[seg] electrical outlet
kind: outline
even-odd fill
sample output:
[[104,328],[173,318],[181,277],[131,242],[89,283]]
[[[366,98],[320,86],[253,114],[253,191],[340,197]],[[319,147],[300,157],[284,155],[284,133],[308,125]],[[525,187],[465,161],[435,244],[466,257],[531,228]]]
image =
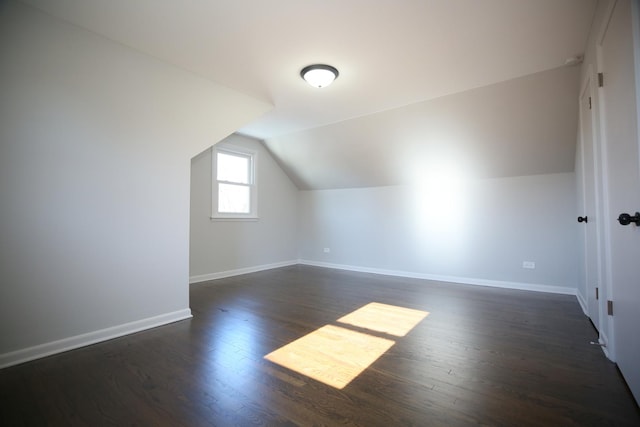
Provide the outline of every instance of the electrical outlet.
[[323,250],[324,253],[330,253],[330,248],[325,247]]
[[527,269],[535,269],[536,267],[536,266],[535,262],[531,261],[523,261],[522,266],[522,268]]

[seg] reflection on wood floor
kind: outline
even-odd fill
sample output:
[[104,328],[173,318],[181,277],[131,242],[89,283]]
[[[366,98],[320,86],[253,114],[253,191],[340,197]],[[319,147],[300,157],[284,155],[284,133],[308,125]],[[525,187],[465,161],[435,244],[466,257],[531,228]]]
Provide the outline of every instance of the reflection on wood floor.
[[[360,425],[364,426],[425,425],[601,426],[605,425],[640,426],[640,412],[613,364],[607,361],[600,349],[588,344],[597,335],[573,296],[559,295],[432,282],[300,266],[294,266],[192,285],[191,306],[195,318],[9,368],[0,370],[0,426],[145,425],[225,426],[230,425]],[[345,358],[344,362],[358,367],[328,372],[336,378],[346,378],[345,371],[362,369],[339,388],[264,358],[308,337],[316,331],[322,332],[304,345],[304,356],[320,360],[359,351],[358,359]]]

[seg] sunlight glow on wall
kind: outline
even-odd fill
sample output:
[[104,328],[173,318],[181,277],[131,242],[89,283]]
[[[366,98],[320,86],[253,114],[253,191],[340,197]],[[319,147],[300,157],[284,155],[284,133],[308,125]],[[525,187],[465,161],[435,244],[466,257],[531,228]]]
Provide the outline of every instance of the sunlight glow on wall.
[[439,225],[449,227],[454,225],[463,217],[465,208],[465,184],[466,180],[463,172],[454,165],[441,164],[435,166],[429,167],[420,173],[417,178],[415,186],[417,190],[417,209],[420,214]]
[[420,233],[420,237],[427,243],[437,242],[440,250],[456,251],[459,246],[464,244],[467,223],[470,218],[470,208],[469,204],[470,196],[469,186],[470,182],[465,172],[463,164],[441,161],[439,163],[425,166],[420,172],[415,174],[410,196],[412,200],[415,230]]
[[[264,358],[274,363],[338,389],[342,389],[364,371],[395,344],[394,335],[399,337],[404,336],[429,314],[428,312],[377,303],[371,303],[337,320],[346,326],[326,325],[268,354]],[[373,335],[350,329],[349,326],[375,331],[384,337]]]

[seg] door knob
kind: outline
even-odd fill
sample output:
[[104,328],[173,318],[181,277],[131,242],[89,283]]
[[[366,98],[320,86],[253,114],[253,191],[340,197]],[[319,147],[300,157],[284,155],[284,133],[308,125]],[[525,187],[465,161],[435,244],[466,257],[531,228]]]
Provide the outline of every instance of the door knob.
[[619,215],[618,220],[620,224],[625,226],[630,224],[631,223],[635,223],[635,225],[640,226],[640,212],[636,212],[634,216],[631,216],[631,215],[627,213],[623,213]]
[[580,223],[585,222],[583,223],[588,223],[588,218],[587,216],[581,217],[583,216],[579,216],[577,219],[578,222]]

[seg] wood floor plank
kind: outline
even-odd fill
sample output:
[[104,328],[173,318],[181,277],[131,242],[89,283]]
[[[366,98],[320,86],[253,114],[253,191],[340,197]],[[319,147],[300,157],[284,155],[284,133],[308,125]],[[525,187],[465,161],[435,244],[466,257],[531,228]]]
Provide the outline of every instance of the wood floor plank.
[[[572,296],[453,284],[300,266],[292,266],[193,285],[190,290],[192,319],[1,370],[0,375],[0,426],[182,425],[186,426],[321,425],[393,426],[397,425],[608,426],[640,426],[640,412],[613,363],[607,361],[600,349],[589,344],[597,335]],[[365,368],[340,389],[264,358],[319,330],[320,339],[306,340],[307,347],[285,354],[285,359],[304,357],[319,364],[339,363],[339,359]],[[379,356],[369,357],[365,336],[394,343]],[[328,375],[339,376],[341,367],[324,366]],[[359,356],[350,361],[349,352]]]

